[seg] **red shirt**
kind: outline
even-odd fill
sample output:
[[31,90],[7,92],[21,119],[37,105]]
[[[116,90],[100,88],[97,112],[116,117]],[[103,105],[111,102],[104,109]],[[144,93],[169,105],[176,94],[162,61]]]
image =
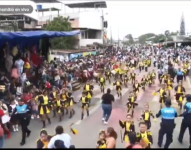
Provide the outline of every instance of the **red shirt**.
[[4,112],[1,108],[0,111],[0,117],[4,116]]
[[116,69],[120,67],[118,65],[114,65],[113,68],[114,69]]
[[40,62],[38,55],[35,53],[33,53],[31,58],[34,65],[37,66],[41,63]]
[[23,99],[25,104],[27,104],[29,101],[30,100],[33,98],[33,94],[29,94],[25,93],[27,94],[23,94]]
[[47,81],[46,86],[49,90],[51,87],[51,86],[50,82],[48,82]]

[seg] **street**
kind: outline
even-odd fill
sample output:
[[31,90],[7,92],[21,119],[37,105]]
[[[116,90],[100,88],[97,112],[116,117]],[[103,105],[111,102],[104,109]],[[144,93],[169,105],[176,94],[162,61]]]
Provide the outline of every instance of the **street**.
[[[118,123],[119,119],[124,121],[126,116],[127,111],[126,107],[126,103],[131,86],[130,83],[128,88],[123,88],[122,93],[122,99],[118,98],[115,90],[112,90],[112,94],[115,95],[115,101],[113,104],[113,108],[111,116],[108,125],[103,125],[102,118],[102,109],[100,103],[100,99],[102,95],[97,84],[95,87],[95,95],[92,100],[92,105],[90,108],[90,115],[87,119],[85,116],[84,120],[80,120],[81,116],[81,104],[77,104],[75,107],[76,114],[74,115],[72,119],[68,119],[67,115],[62,122],[58,122],[58,118],[52,118],[52,125],[47,125],[47,130],[50,134],[54,134],[55,132],[54,130],[57,125],[61,125],[65,128],[65,132],[69,133],[72,137],[72,143],[78,148],[94,148],[98,139],[98,134],[101,129],[105,129],[110,126],[114,128],[118,135],[117,144],[116,148],[125,148],[125,142],[121,143],[120,127]],[[138,105],[135,110],[134,116],[134,120],[136,127],[136,131],[139,131],[138,124],[139,123],[137,120],[140,116],[141,112],[144,110],[144,106],[147,101],[150,105],[151,110],[155,115],[159,110],[159,105],[157,96],[153,97],[152,93],[159,89],[158,80],[153,86],[149,88],[147,87],[144,93],[141,89],[138,98]],[[27,139],[26,143],[22,148],[32,148],[36,147],[36,141],[39,137],[40,129],[41,131],[42,124],[40,120],[32,120],[30,124],[29,129],[32,131],[31,136]],[[184,144],[179,144],[177,140],[181,123],[182,118],[176,118],[176,127],[173,136],[174,140],[170,147],[173,148],[187,148],[189,145],[189,137],[188,132],[185,133],[184,140]],[[20,143],[21,139],[21,132],[17,133],[13,133],[12,139],[5,140],[4,148],[21,148]],[[151,131],[153,135],[154,145],[153,143],[152,148],[158,148],[157,143],[159,126],[160,124],[160,118],[158,118],[156,122],[152,121]],[[71,123],[75,123],[73,127],[79,131],[79,135],[74,135],[68,130],[71,128],[67,128]],[[81,95],[82,89],[81,90],[74,92],[74,97],[75,101],[78,101]],[[186,88],[186,92],[189,93],[191,92],[191,87],[187,80],[187,82],[184,82],[184,87]],[[137,79],[140,81],[145,72],[139,74]],[[176,102],[173,102],[173,107],[178,108]],[[107,84],[106,88],[112,88],[112,86]],[[152,71],[152,68],[148,69]]]

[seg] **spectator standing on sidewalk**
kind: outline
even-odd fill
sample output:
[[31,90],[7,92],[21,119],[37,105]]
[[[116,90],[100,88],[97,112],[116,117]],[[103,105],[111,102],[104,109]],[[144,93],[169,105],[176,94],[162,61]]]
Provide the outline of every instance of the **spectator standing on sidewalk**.
[[111,93],[110,95],[111,91],[108,87],[107,92],[105,95],[104,93],[102,97],[101,100],[102,98],[102,103],[103,115],[102,119],[104,122],[104,124],[107,124],[108,122],[108,120],[111,114],[112,110],[112,102],[114,102],[114,97]]

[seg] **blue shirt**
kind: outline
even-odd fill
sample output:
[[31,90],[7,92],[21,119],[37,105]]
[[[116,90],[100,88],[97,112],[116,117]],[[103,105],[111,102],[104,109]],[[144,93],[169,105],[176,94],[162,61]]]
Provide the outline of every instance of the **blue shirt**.
[[182,76],[185,74],[181,71],[177,71],[177,75]]
[[186,114],[191,114],[191,102],[187,102],[184,107],[185,111],[186,110],[183,114],[184,117]]
[[177,112],[175,108],[170,107],[166,107],[166,108],[161,109],[161,115],[163,119],[172,120],[174,120],[176,118],[177,114]]
[[25,104],[21,106],[19,105],[16,107],[18,115],[19,114],[23,114],[28,112],[28,107],[27,109],[28,105]]

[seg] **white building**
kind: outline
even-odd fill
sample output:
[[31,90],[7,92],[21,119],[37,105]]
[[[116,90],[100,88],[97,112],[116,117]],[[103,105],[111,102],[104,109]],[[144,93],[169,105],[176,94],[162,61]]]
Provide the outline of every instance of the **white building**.
[[32,1],[20,1],[22,0],[14,1],[7,1],[3,0],[5,1],[0,1],[0,5],[14,5],[14,8],[24,6],[26,5],[34,7],[32,13],[26,13],[26,14],[22,12],[19,13],[19,12],[11,14],[10,13],[6,14],[6,12],[0,14],[0,30],[3,31],[4,31],[4,27],[8,26],[11,22],[15,20],[17,23],[19,29],[35,29],[38,24],[38,15],[36,11],[35,12],[36,7],[36,3],[35,3]]
[[[102,8],[107,8],[106,7],[106,3],[104,2],[88,2],[86,3],[79,3],[69,4],[65,4],[65,7],[69,7],[73,9],[79,8],[77,9],[79,9],[83,8],[84,10],[80,10],[77,12],[67,13],[60,13],[59,15],[65,17],[69,17],[73,30],[80,30],[83,32],[77,37],[78,41],[76,45],[78,48],[93,44],[94,43],[98,43],[103,44],[103,40],[105,39],[106,41],[104,34],[106,32],[106,28],[104,28],[104,17],[103,12]],[[58,17],[58,15],[59,14],[52,14],[50,11],[48,15],[44,15],[39,17],[39,25],[41,25],[45,24],[49,21],[53,20],[54,17]],[[98,7],[100,5],[101,8],[95,8],[93,7]],[[88,11],[87,9],[85,10],[85,8],[88,8]]]

